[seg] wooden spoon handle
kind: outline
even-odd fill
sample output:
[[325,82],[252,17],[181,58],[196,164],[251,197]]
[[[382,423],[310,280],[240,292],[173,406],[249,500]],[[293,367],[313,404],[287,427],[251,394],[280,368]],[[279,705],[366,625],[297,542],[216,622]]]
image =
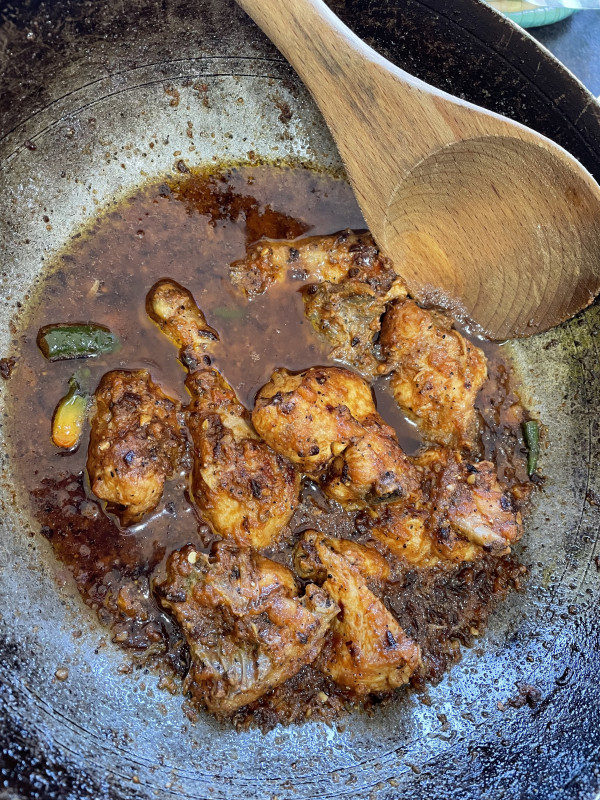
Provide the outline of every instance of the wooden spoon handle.
[[[363,42],[320,0],[236,0],[269,37],[295,69],[315,99],[333,135],[354,186],[359,202],[362,206],[361,188],[354,180],[357,174],[377,175],[377,186],[373,193],[381,197],[381,208],[370,200],[370,210],[383,219],[386,207],[385,198],[389,197],[400,180],[422,159],[445,144],[478,132],[470,115],[464,116],[463,109],[470,105],[430,86],[392,64]],[[383,154],[393,154],[393,169],[378,169]],[[371,213],[366,221],[371,225],[374,217]]]

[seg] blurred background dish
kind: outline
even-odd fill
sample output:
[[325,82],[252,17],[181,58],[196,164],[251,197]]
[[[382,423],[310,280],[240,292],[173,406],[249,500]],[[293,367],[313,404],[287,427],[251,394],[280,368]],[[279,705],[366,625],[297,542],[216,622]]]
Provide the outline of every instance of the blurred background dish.
[[534,27],[546,25],[557,22],[566,18],[575,13],[575,9],[569,8],[560,8],[542,7],[526,1],[527,0],[489,0],[489,4],[523,27]]

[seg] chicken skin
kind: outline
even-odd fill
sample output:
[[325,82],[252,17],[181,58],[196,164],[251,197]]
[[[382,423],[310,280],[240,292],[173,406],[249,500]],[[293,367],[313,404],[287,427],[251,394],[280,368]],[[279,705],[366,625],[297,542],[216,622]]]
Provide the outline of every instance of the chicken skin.
[[286,457],[307,475],[320,476],[322,488],[330,496],[349,507],[361,507],[367,500],[395,496],[405,496],[418,487],[418,473],[401,449],[393,429],[386,425],[377,413],[371,389],[365,380],[351,371],[336,367],[315,367],[295,375],[284,369],[277,370],[266,385],[259,391],[252,417],[256,430],[271,447]]
[[187,425],[193,442],[194,458],[192,485],[194,499],[216,532],[223,537],[233,539],[238,545],[250,545],[260,549],[272,544],[289,521],[299,501],[300,477],[290,462],[260,439],[250,424],[250,415],[221,374],[212,368],[192,372],[185,382],[192,398],[186,410]]
[[348,364],[366,376],[374,376],[381,365],[373,350],[373,342],[380,328],[380,320],[387,304],[394,299],[406,297],[406,290],[395,271],[390,260],[382,256],[368,232],[358,233],[347,230],[330,236],[308,237],[292,242],[261,240],[250,249],[245,258],[231,265],[230,271],[231,279],[249,298],[265,292],[270,285],[284,281],[288,277],[310,283],[302,288],[305,313],[315,328],[333,347],[329,357]]
[[299,501],[300,477],[288,460],[275,452],[258,436],[252,427],[249,413],[238,399],[233,389],[218,371],[205,365],[211,362],[207,352],[219,336],[209,325],[189,292],[174,281],[162,280],[153,286],[147,297],[147,311],[163,331],[180,349],[180,358],[189,370],[186,386],[191,396],[185,415],[193,446],[194,463],[192,477],[193,498],[216,533],[241,545],[251,545],[259,549],[271,545],[289,521]]
[[440,313],[423,309],[411,300],[405,299],[393,303],[383,317],[379,344],[386,363],[379,372],[391,372],[390,386],[400,408],[413,418],[423,436],[430,441],[458,449],[469,449],[473,444],[477,430],[475,399],[487,376],[487,363],[484,353],[452,328],[452,319]]
[[178,404],[170,398],[154,383],[146,370],[129,371],[117,370],[104,375],[95,393],[95,411],[92,418],[87,464],[91,488],[94,494],[108,503],[108,510],[119,516],[122,525],[138,523],[144,514],[155,509],[161,498],[166,480],[171,477],[177,468],[185,449],[185,438],[178,420]]
[[294,561],[296,570],[302,578],[324,580],[323,587],[340,607],[340,612],[332,623],[333,643],[326,656],[319,664],[322,671],[343,687],[353,690],[359,696],[390,691],[406,683],[420,663],[420,651],[418,645],[408,638],[394,617],[368,587],[366,578],[381,574],[380,562],[381,556],[355,543],[349,543],[340,548],[339,540],[327,537],[315,531],[307,531],[297,544]]
[[213,557],[209,557],[189,546],[171,554],[168,561],[166,581],[154,586],[162,604],[173,616],[185,635],[191,653],[191,665],[183,686],[197,702],[217,715],[224,716],[257,699],[294,675],[305,665],[313,662],[320,652],[331,621],[340,609],[325,591],[310,583],[303,594],[300,598],[292,571],[262,556],[250,548],[238,548],[222,541],[216,545]]
[[457,453],[441,448],[431,448],[418,458],[417,462],[423,471],[421,494],[414,495],[409,503],[392,503],[364,512],[360,522],[360,527],[394,555],[416,566],[426,567],[472,561],[482,557],[486,551],[501,556],[510,552],[510,547],[522,536],[522,521],[520,512],[514,508],[512,497],[500,483],[491,462],[468,463]]

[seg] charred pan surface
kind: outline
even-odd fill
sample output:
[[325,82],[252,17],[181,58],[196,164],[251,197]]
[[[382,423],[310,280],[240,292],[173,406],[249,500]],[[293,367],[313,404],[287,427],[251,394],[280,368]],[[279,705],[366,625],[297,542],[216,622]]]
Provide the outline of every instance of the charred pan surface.
[[92,419],[87,465],[92,490],[97,497],[107,501],[109,509],[118,515],[124,526],[140,521],[143,515],[156,508],[161,498],[165,482],[176,470],[185,450],[185,439],[177,416],[178,404],[170,398],[154,383],[146,370],[129,371],[117,370],[108,373],[102,378],[95,394],[95,412]]
[[227,716],[241,707],[257,699],[293,676],[304,666],[313,662],[322,648],[329,625],[339,609],[327,592],[311,583],[300,598],[293,573],[284,566],[261,556],[250,548],[237,548],[225,543],[219,543],[212,559],[190,547],[172,553],[167,566],[167,579],[156,587],[163,605],[176,619],[188,642],[192,661],[185,686],[195,700],[218,716]]

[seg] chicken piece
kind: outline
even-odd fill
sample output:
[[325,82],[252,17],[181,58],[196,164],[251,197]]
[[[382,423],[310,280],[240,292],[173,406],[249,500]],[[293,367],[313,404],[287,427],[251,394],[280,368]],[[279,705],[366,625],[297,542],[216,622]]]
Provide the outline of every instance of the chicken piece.
[[431,525],[443,537],[448,528],[470,542],[498,555],[510,553],[510,546],[522,537],[522,520],[520,512],[515,509],[512,496],[501,483],[497,477],[493,463],[486,461],[471,463],[455,452],[442,448],[431,448],[417,460],[424,470],[429,487],[424,486],[424,490],[429,493],[431,509]]
[[312,663],[321,651],[331,621],[339,611],[338,607],[325,591],[310,583],[306,588],[304,596],[299,597],[293,574],[287,568],[260,555],[250,548],[239,548],[222,541],[216,545],[213,559],[189,546],[171,554],[167,562],[167,579],[154,587],[162,604],[173,616],[183,631],[190,650],[191,664],[184,686],[197,702],[215,714],[224,716],[255,700],[296,674],[304,665]]
[[314,581],[324,582],[328,576],[328,565],[319,558],[317,546],[325,545],[333,552],[344,558],[351,566],[355,567],[368,582],[383,583],[389,578],[390,570],[388,562],[381,554],[372,548],[351,540],[332,537],[326,537],[316,531],[308,531],[303,534],[300,545],[294,550],[294,565],[300,577],[311,577]]
[[203,313],[197,306],[191,293],[178,283],[170,279],[163,279],[154,284],[146,297],[146,309],[149,316],[160,328],[180,349],[180,359],[188,369],[194,369],[201,364],[206,363],[203,357],[210,345],[219,340],[218,333],[208,325]]
[[321,487],[328,496],[350,509],[363,508],[365,504],[387,500],[397,497],[406,498],[419,489],[419,471],[405,454],[399,445],[395,431],[376,414],[372,414],[362,422],[363,430],[342,453],[333,459],[329,468],[322,478]]
[[147,370],[128,371],[116,370],[103,375],[95,394],[95,411],[91,421],[91,431],[87,463],[91,489],[96,496],[108,502],[108,510],[118,515],[123,525],[129,525],[139,521],[144,514],[155,509],[161,498],[165,482],[176,470],[185,450],[185,438],[177,417],[178,404],[154,384]]
[[192,481],[194,499],[217,533],[242,545],[250,545],[260,549],[272,544],[290,519],[299,502],[300,477],[290,462],[260,439],[250,424],[248,412],[237,398],[233,389],[215,369],[205,369],[191,373],[185,382],[192,397],[186,412],[186,419],[194,447],[194,463]]
[[[361,556],[352,561],[352,556],[337,544],[338,540],[327,537],[315,531],[307,531],[297,543],[294,560],[295,568],[301,577],[309,579],[325,579],[323,587],[340,607],[339,616],[332,622],[333,642],[325,660],[319,663],[321,670],[343,687],[353,690],[358,695],[388,692],[406,683],[420,663],[419,646],[409,639],[391,613],[367,586],[367,579],[361,569],[368,560],[363,547]],[[376,565],[381,557],[371,556]],[[362,546],[352,543],[356,550]]]
[[368,285],[374,293],[382,295],[388,292],[398,277],[390,260],[381,255],[369,231],[355,233],[349,229],[332,235],[307,237],[290,242],[279,240],[260,240],[249,249],[244,258],[233,263],[230,268],[230,277],[233,284],[237,286],[250,298],[263,293],[273,284],[283,282],[289,275],[292,279],[320,283],[325,282],[336,284],[348,278]]
[[406,290],[395,271],[390,260],[382,256],[369,232],[357,233],[346,230],[333,235],[309,237],[292,242],[261,240],[250,249],[245,258],[231,265],[230,272],[232,282],[250,298],[262,293],[274,283],[282,282],[289,276],[294,280],[311,281],[302,290],[306,316],[321,335],[334,346],[329,358],[345,362],[367,377],[375,376],[381,363],[374,353],[373,342],[380,329],[381,319],[387,303],[394,299],[406,296]]
[[522,536],[522,522],[520,513],[514,508],[511,496],[497,479],[492,462],[468,463],[457,453],[441,448],[431,448],[418,458],[417,462],[423,471],[422,496],[413,495],[410,503],[398,502],[367,510],[358,521],[359,529],[384,546],[394,555],[414,565],[424,567],[473,561],[490,551],[500,556],[510,552],[510,546]]
[[288,458],[307,474],[316,474],[326,466],[334,456],[339,455],[363,430],[360,420],[376,412],[371,389],[361,377],[347,370],[335,367],[321,368],[315,367],[294,375],[284,369],[275,370],[269,381],[258,393],[252,419],[255,428],[267,443]]
[[418,509],[413,506],[398,502],[387,504],[378,509],[372,508],[364,511],[359,523],[360,529],[382,545],[394,556],[417,567],[452,566],[457,563],[474,561],[483,555],[483,549],[457,535],[446,525],[439,529],[432,524],[431,515],[427,508]]
[[186,410],[186,422],[192,438],[194,459],[192,486],[195,501],[218,534],[241,545],[251,545],[260,549],[272,544],[291,517],[299,501],[300,478],[290,463],[261,440],[250,424],[250,415],[238,399],[233,389],[218,371],[205,365],[211,361],[206,352],[219,336],[208,324],[189,291],[172,280],[161,280],[152,287],[146,299],[147,312],[159,325],[161,329],[180,349],[180,357],[190,372],[185,383],[192,398]]
[[315,367],[295,375],[283,369],[274,372],[269,382],[258,393],[252,419],[256,430],[273,448],[287,457],[305,473],[311,475],[322,473],[331,464],[330,474],[322,475],[322,485],[325,492],[340,502],[353,507],[360,507],[371,498],[378,499],[392,495],[405,496],[417,487],[417,473],[399,446],[395,433],[377,414],[370,386],[359,376],[348,370],[336,367]]
[[391,289],[380,295],[367,283],[347,278],[338,284],[326,283],[319,284],[313,283],[302,288],[305,315],[319,334],[333,346],[328,355],[330,359],[343,362],[355,369],[363,376],[373,378],[378,374],[381,363],[374,350],[374,342],[380,330],[382,317],[389,302],[393,299],[407,295],[404,286],[397,280],[392,284]]
[[484,353],[452,328],[452,320],[441,313],[422,309],[410,299],[395,301],[384,315],[379,342],[386,364],[380,371],[392,371],[390,385],[398,405],[415,420],[420,431],[427,440],[459,449],[472,447],[477,431],[475,399],[487,376],[487,363]]

